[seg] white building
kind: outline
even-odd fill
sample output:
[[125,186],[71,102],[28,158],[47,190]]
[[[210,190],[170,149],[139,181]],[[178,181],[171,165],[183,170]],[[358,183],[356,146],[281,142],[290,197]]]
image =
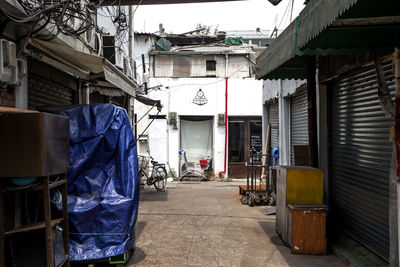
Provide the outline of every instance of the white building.
[[[228,46],[211,44],[174,47],[169,51],[150,50],[148,66],[150,77],[148,86],[150,99],[160,99],[164,109],[158,113],[154,108],[150,113],[149,117],[142,120],[138,126],[138,136],[150,124],[147,130],[139,140],[139,155],[148,153],[158,161],[167,163],[172,171],[179,175],[180,165],[178,153],[180,149],[186,150],[189,161],[197,162],[208,157],[212,160],[213,173],[217,176],[225,173],[231,177],[245,177],[245,170],[244,163],[248,160],[251,143],[260,153],[262,129],[261,125],[262,105],[262,81],[258,81],[253,78],[253,60],[255,53],[251,46]],[[149,109],[135,103],[135,111],[142,114]],[[227,103],[228,126],[225,131],[225,111]]]
[[[0,23],[3,28],[0,34],[1,43],[0,52],[6,54],[14,62],[19,62],[7,66],[4,72],[11,71],[17,74],[18,79],[14,81],[5,75],[0,75],[0,105],[11,107],[25,108],[45,111],[65,108],[78,104],[101,103],[113,103],[126,108],[129,112],[133,103],[130,99],[135,96],[138,85],[134,80],[132,68],[129,63],[129,53],[128,40],[130,29],[128,25],[129,19],[127,8],[115,6],[106,8],[95,5],[88,0],[78,2],[74,1],[66,1],[57,5],[50,5],[46,2],[5,0],[0,3]],[[64,11],[64,16],[57,20],[57,15]],[[3,14],[15,14],[11,18]],[[22,17],[27,23],[20,23]]]

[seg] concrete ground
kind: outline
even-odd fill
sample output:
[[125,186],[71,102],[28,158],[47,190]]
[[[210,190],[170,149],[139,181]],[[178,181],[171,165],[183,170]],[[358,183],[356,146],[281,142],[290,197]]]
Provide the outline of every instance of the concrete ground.
[[142,190],[136,232],[137,239],[135,252],[127,266],[302,266],[306,267],[317,266],[331,267],[347,265],[334,255],[322,256],[296,255],[290,253],[290,249],[284,245],[275,231],[275,216],[265,215],[268,207],[264,206],[249,207],[241,204],[237,182],[170,182],[166,192],[157,192],[153,189],[147,188]]

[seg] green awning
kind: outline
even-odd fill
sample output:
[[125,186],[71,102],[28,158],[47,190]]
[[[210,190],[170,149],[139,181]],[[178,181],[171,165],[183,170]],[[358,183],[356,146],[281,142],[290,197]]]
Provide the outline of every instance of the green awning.
[[311,0],[299,15],[271,44],[257,59],[256,72],[257,79],[282,79],[305,78],[307,56],[320,55],[342,55],[352,53],[356,51],[373,51],[395,46],[400,44],[400,0],[394,0],[379,1],[373,0]]

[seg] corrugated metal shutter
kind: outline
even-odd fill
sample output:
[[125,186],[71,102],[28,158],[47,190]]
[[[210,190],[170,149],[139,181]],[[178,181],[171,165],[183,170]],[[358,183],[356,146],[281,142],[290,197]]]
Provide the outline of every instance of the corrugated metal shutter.
[[68,107],[73,104],[73,90],[70,88],[64,86],[60,83],[55,82],[35,74],[28,74],[28,109],[53,109],[57,108]]
[[[331,91],[331,156],[332,204],[336,225],[382,257],[388,259],[389,251],[389,181],[392,150],[392,143],[388,141],[390,133],[390,128],[393,122],[390,118],[386,117],[381,109],[377,95],[377,83],[375,69],[371,67],[351,74],[336,80]],[[391,66],[386,64],[384,67],[386,79],[390,89],[394,91],[394,77],[391,71]]]
[[268,110],[268,123],[272,124],[271,125],[271,148],[278,147],[279,145],[279,117],[278,106],[278,102],[277,102],[269,105]]
[[307,94],[307,90],[303,89],[290,98],[290,138],[291,146],[290,150],[291,156],[291,165],[295,165],[294,151],[293,146],[300,145],[308,145],[308,121]]

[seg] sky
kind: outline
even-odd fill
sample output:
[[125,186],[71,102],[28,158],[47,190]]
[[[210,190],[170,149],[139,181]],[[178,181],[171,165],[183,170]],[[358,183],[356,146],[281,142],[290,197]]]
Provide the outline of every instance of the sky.
[[[179,4],[159,5],[146,5],[138,6],[134,15],[134,30],[138,32],[149,32],[154,33],[159,30],[159,23],[162,23],[167,33],[184,33],[195,29],[198,23],[212,27],[212,33],[216,27],[221,31],[238,30],[254,30],[258,28],[271,31],[280,24],[279,30],[283,30],[289,23],[290,17],[290,6],[291,0],[284,0],[277,6],[273,6],[268,0],[249,0],[245,1],[238,1],[207,3]],[[292,18],[294,19],[304,7],[304,0],[294,0],[294,5]]]

